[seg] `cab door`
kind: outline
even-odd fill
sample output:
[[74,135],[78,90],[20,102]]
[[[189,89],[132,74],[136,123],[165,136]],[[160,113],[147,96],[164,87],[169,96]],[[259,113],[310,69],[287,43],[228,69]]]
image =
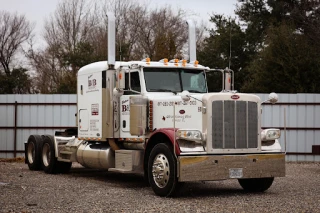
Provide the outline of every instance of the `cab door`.
[[140,95],[141,90],[140,73],[137,71],[133,71],[125,74],[125,90],[124,94],[120,98],[120,127],[121,131],[120,133],[120,137],[129,137],[131,136],[130,131],[130,104],[129,102],[130,96],[136,95]]

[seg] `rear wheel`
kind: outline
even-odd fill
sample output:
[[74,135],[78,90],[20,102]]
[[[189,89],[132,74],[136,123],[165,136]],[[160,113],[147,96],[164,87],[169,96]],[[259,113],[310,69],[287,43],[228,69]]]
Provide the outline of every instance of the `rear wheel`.
[[260,178],[242,179],[238,179],[239,184],[240,184],[245,191],[252,192],[262,192],[267,190],[272,184],[274,180],[273,176],[272,178]]
[[61,173],[65,173],[69,172],[71,167],[72,163],[66,162],[59,162],[55,156],[55,153],[54,140],[53,136],[48,135],[44,137],[44,141],[43,142],[41,155],[42,163],[42,169],[43,169],[45,173],[52,174]]
[[174,194],[179,184],[177,179],[177,175],[176,160],[174,156],[172,151],[167,144],[161,143],[155,146],[151,151],[148,163],[148,179],[151,186],[156,195],[163,196],[170,196]]
[[41,150],[42,140],[41,136],[37,135],[30,135],[27,142],[26,151],[26,163],[27,163],[30,170],[41,170]]

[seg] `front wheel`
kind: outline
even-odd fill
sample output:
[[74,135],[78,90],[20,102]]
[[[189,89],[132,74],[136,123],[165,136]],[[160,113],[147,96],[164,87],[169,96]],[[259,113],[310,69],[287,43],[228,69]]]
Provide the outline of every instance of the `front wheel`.
[[252,192],[262,192],[267,190],[272,184],[274,180],[273,176],[272,178],[260,178],[242,179],[238,179],[238,181],[241,186],[245,191]]
[[150,156],[148,162],[148,179],[151,186],[156,195],[163,196],[168,196],[173,195],[177,188],[178,184],[177,175],[176,160],[174,156],[172,151],[167,144],[161,143],[155,146],[151,151]]

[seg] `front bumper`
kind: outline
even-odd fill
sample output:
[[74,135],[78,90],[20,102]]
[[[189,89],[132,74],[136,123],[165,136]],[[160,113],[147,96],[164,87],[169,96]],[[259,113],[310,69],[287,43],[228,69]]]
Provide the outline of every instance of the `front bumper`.
[[230,169],[242,169],[242,178],[251,178],[274,177],[285,177],[285,154],[281,153],[277,154],[257,154],[235,155],[217,155],[195,156],[178,156],[179,166],[179,182],[195,181],[199,181],[220,180],[233,178],[230,175]]

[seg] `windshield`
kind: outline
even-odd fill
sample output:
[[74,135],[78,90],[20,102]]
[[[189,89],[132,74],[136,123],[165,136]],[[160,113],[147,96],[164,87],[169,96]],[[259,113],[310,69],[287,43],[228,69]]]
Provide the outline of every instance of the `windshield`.
[[189,92],[200,93],[206,93],[207,91],[206,84],[205,75],[203,70],[195,70],[179,68],[144,68],[144,74],[146,86],[146,90],[149,92],[175,92],[173,93],[181,92],[184,90],[188,90]]

